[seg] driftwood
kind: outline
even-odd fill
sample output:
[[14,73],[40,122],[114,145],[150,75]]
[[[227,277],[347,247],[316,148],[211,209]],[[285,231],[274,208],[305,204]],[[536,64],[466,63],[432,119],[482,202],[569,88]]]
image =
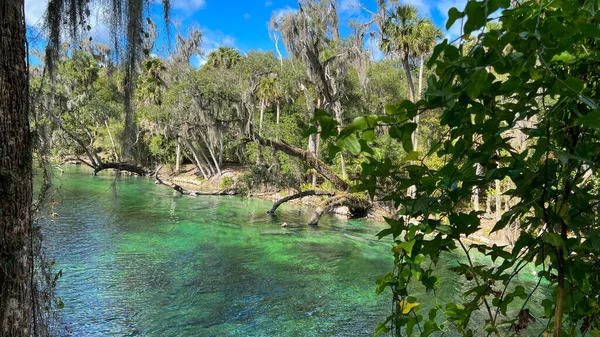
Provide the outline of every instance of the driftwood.
[[333,196],[335,195],[335,192],[331,191],[319,191],[311,190],[309,191],[305,191],[294,194],[283,198],[278,200],[268,212],[267,210],[267,214],[274,214],[280,205],[286,202],[308,196],[313,196],[317,195],[318,196],[322,195]]
[[321,216],[327,211],[334,207],[341,206],[347,206],[353,214],[364,213],[370,206],[368,200],[364,196],[360,196],[355,194],[346,193],[344,194],[338,195],[323,201],[318,206],[309,221],[308,225],[313,226],[317,226]]
[[324,177],[332,183],[334,187],[341,191],[347,191],[350,185],[334,172],[327,164],[320,160],[311,152],[302,149],[282,141],[276,141],[262,138],[259,134],[254,133],[254,139],[264,146],[268,146],[294,157],[304,159],[313,168]]
[[95,166],[93,174],[95,175],[99,172],[106,169],[114,169],[122,171],[126,171],[137,174],[141,176],[148,176],[152,174],[152,172],[148,171],[146,168],[132,164],[123,162],[121,163],[116,163],[101,163]]

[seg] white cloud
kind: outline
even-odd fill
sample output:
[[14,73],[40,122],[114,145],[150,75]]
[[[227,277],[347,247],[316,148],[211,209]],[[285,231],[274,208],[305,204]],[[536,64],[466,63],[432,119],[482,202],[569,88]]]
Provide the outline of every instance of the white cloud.
[[196,11],[201,9],[205,7],[206,5],[206,1],[204,0],[176,0],[172,1],[172,8],[174,9],[178,9],[186,11]]
[[273,2],[269,0],[266,0],[264,4],[265,7],[269,7],[273,5]]
[[272,10],[272,15],[274,15],[277,20],[280,20],[282,16],[295,12],[296,10],[289,6],[285,6],[287,7],[277,9],[273,11]]
[[207,54],[221,46],[231,47],[235,47],[236,43],[236,39],[232,36],[226,34],[219,30],[211,30],[205,27],[202,31],[202,41],[203,47],[205,54]]
[[41,25],[43,17],[45,13],[47,6],[47,0],[25,0],[25,14],[26,24],[30,26],[37,26]]
[[247,13],[246,12],[243,16],[243,18],[247,20],[251,18],[251,14]]
[[207,28],[202,28],[202,47],[204,56],[195,58],[191,60],[191,64],[195,66],[199,67],[205,64],[207,56],[213,51],[222,46],[236,48],[236,39],[232,36],[226,34],[219,30],[211,30]]

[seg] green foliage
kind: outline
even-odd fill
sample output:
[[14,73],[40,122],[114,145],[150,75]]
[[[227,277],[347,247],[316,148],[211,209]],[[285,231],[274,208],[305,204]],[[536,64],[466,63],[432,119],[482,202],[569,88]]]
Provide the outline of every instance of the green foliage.
[[[391,236],[394,240],[395,270],[379,280],[378,293],[390,288],[395,304],[393,314],[377,328],[377,333],[391,331],[394,335],[415,334],[426,336],[436,332],[455,331],[464,337],[485,332],[495,335],[522,334],[528,323],[517,322],[526,308],[545,308],[544,317],[539,317],[554,336],[596,334],[600,329],[598,294],[600,290],[600,272],[596,257],[600,254],[598,227],[598,193],[593,181],[584,177],[597,174],[600,162],[600,135],[598,105],[599,32],[598,2],[584,0],[524,1],[514,8],[509,0],[469,1],[464,10],[450,9],[448,27],[464,17],[463,35],[477,31],[478,37],[471,49],[445,41],[437,46],[429,64],[435,68],[424,99],[416,103],[404,101],[387,107],[388,115],[372,119],[376,124],[392,124],[387,132],[408,154],[403,165],[392,164],[389,155],[366,154],[360,183],[353,189],[368,191],[394,203],[403,217],[388,220],[389,228],[382,231],[378,237]],[[504,193],[514,201],[491,231],[496,232],[513,225],[521,234],[512,247],[473,245],[468,249],[464,240],[483,228],[480,219],[481,214],[463,206],[475,190],[484,190],[505,179],[515,187]],[[407,304],[420,301],[411,296],[413,283],[420,283],[431,297],[439,286],[435,265],[442,255],[450,255],[458,264],[451,269],[466,280],[468,289],[461,302],[441,304],[430,309],[428,318],[405,310]],[[438,110],[438,128],[446,131],[443,138],[430,143],[427,151],[413,155],[411,134],[416,130],[411,118]],[[510,286],[516,274],[528,263],[540,268],[539,281],[553,290],[551,296],[537,302],[529,295],[539,289]],[[374,129],[365,118],[339,132],[337,145],[355,151],[354,135],[367,142],[373,139],[366,131]],[[492,261],[501,258],[497,264],[477,264],[471,257],[474,248]],[[471,320],[472,315],[485,316],[485,326],[474,330]],[[488,21],[499,15],[499,25],[486,29]],[[527,140],[528,148],[516,143],[520,132]],[[521,299],[519,307],[512,304],[516,298]],[[483,167],[483,174],[476,173],[478,165]],[[464,258],[456,258],[458,249]],[[417,192],[407,192],[410,186]]]
[[227,189],[233,186],[235,182],[233,178],[230,176],[225,176],[221,179],[220,188],[223,189]]

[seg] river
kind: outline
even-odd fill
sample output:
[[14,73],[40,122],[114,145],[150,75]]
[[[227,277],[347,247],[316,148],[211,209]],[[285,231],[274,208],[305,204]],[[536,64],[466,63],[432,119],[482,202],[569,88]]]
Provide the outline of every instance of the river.
[[[310,209],[291,205],[282,205],[274,218],[265,214],[273,202],[226,196],[182,196],[165,186],[156,186],[151,179],[125,176],[118,178],[108,172],[95,177],[86,168],[73,168],[54,179],[59,189],[55,196],[54,221],[45,224],[43,230],[47,254],[63,272],[57,286],[57,294],[65,304],[59,315],[72,336],[371,336],[378,322],[385,320],[391,306],[389,294],[375,295],[375,280],[390,270],[393,260],[389,244],[373,240],[384,224],[361,220],[350,220],[324,215],[317,230],[304,225],[310,217]],[[449,275],[443,282],[439,293],[459,298],[468,285]],[[525,269],[522,283],[532,285],[535,278]],[[450,260],[440,263],[443,271],[454,262]],[[287,222],[291,227],[280,228],[282,222]]]

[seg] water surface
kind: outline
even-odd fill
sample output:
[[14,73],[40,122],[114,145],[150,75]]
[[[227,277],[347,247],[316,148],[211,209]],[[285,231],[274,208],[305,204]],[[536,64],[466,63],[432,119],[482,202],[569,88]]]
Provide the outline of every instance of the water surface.
[[[73,336],[371,336],[378,322],[385,319],[391,306],[389,294],[375,295],[375,280],[392,268],[392,257],[388,243],[352,239],[358,237],[372,240],[385,225],[362,220],[348,220],[324,215],[317,230],[304,226],[310,217],[310,209],[292,205],[280,206],[276,218],[265,215],[273,202],[225,196],[182,196],[167,187],[154,185],[150,179],[124,176],[118,179],[108,173],[93,177],[86,168],[68,169],[56,182],[60,187],[55,220],[45,226],[44,233],[49,255],[63,272],[56,291],[66,306],[60,313]],[[444,272],[439,295],[458,299],[470,285]],[[440,264],[441,271],[455,262],[448,259]],[[280,228],[282,222],[290,224],[289,228]],[[529,275],[522,282],[534,282]],[[476,325],[482,319],[474,319]]]

